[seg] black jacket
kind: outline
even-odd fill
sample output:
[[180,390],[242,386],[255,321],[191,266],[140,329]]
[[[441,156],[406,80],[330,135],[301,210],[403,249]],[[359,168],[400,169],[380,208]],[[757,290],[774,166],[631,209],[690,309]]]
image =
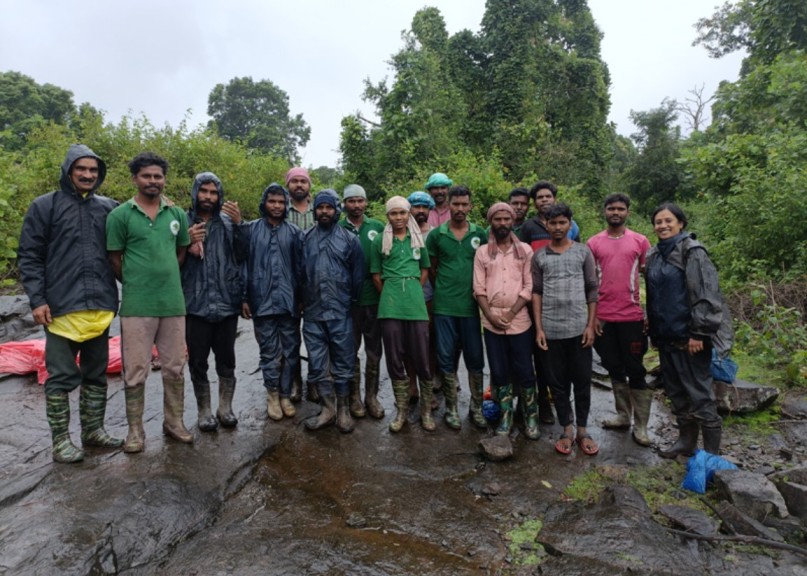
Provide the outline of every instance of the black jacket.
[[[33,309],[48,303],[53,317],[81,310],[107,310],[116,312],[118,308],[118,291],[113,273],[107,259],[105,232],[106,216],[119,204],[114,200],[95,194],[105,179],[106,165],[90,148],[75,143],[69,149],[61,168],[60,190],[37,197],[30,205],[23,223],[18,251],[18,264],[24,289]],[[85,198],[76,192],[69,174],[74,161],[87,157],[95,158],[99,165],[98,179],[94,188]]]
[[684,232],[673,241],[674,246],[665,258],[657,245],[648,251],[646,265],[647,312],[651,341],[684,341],[690,338],[711,341],[724,326],[724,301],[719,288],[717,272],[704,247]]
[[197,219],[196,213],[198,192],[201,185],[207,182],[214,182],[218,191],[218,203],[208,221],[204,244],[204,259],[200,258],[190,253],[186,255],[181,274],[187,314],[201,317],[211,322],[217,322],[231,316],[240,314],[243,288],[240,264],[246,257],[249,239],[245,224],[235,225],[227,215],[219,212],[224,200],[224,193],[220,180],[211,172],[203,172],[195,177],[191,193],[192,199],[192,208],[187,212],[189,226],[194,224]]

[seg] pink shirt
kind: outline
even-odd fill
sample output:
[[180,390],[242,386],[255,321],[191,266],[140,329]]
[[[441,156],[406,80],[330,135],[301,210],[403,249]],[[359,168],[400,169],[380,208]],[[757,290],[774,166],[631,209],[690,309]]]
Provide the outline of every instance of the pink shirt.
[[625,234],[618,238],[610,238],[607,230],[600,232],[588,240],[587,244],[594,257],[600,279],[597,318],[607,322],[624,322],[643,321],[644,314],[640,301],[639,274],[645,264],[646,254],[650,247],[648,239],[642,234],[626,229]]
[[[495,258],[491,258],[485,245],[477,250],[474,257],[473,290],[475,297],[483,296],[487,298],[491,310],[495,313],[503,313],[515,305],[520,296],[529,302],[532,294],[532,276],[531,271],[532,251],[529,244],[522,243],[525,257],[519,261],[512,245],[505,254],[499,250]],[[485,328],[497,334],[520,334],[529,329],[532,323],[525,305],[513,319],[507,332],[494,328],[484,314],[482,314],[482,323]]]
[[447,204],[445,210],[439,211],[436,207],[430,211],[428,219],[428,223],[433,229],[444,223],[450,220],[450,211]]

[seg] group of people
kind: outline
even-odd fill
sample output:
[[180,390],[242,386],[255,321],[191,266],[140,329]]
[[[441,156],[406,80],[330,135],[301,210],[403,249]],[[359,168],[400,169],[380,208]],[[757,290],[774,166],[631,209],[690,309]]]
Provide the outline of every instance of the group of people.
[[[608,428],[632,428],[635,442],[649,447],[647,428],[653,394],[646,385],[643,361],[648,335],[659,349],[664,380],[681,435],[664,456],[691,455],[702,430],[705,449],[718,453],[721,425],[710,386],[711,341],[725,319],[716,273],[703,247],[685,232],[686,217],[675,204],[660,205],[651,218],[660,243],[652,249],[648,239],[626,227],[631,200],[621,193],[608,196],[604,203],[606,228],[583,244],[571,208],[557,201],[557,189],[550,181],[515,190],[488,209],[486,228],[469,221],[473,193],[441,173],[432,174],[421,191],[386,200],[386,223],[368,217],[366,189],[357,184],[312,195],[310,174],[298,166],[287,172],[284,185],[272,183],[261,193],[258,220],[244,221],[237,203],[225,200],[221,179],[209,171],[195,175],[187,213],[162,195],[169,163],[155,153],[141,153],[128,164],[137,194],[121,205],[96,193],[107,174],[104,161],[84,145],[72,145],[63,164],[59,190],[36,198],[25,216],[19,247],[19,268],[35,321],[46,327],[46,409],[53,440],[53,460],[79,462],[85,454],[69,438],[69,392],[80,386],[81,444],[137,452],[144,450],[143,409],[152,345],[158,347],[164,392],[164,434],[184,443],[194,439],[183,423],[186,358],[197,404],[200,432],[238,425],[232,406],[236,386],[234,351],[238,317],[252,319],[270,420],[295,416],[302,395],[301,342],[307,354],[307,398],[322,405],[318,414],[304,421],[311,431],[332,425],[344,433],[354,430],[355,418],[386,416],[378,397],[381,358],[385,359],[397,410],[388,428],[396,433],[406,425],[409,404],[419,402],[421,427],[435,431],[436,390],[443,392],[445,425],[460,430],[457,368],[462,355],[468,375],[469,417],[474,426],[488,428],[483,406],[483,358],[488,357],[491,395],[501,412],[494,432],[509,436],[518,412],[527,438],[540,439],[539,423],[554,423],[551,398],[563,431],[554,448],[560,453],[597,454],[599,447],[588,432],[593,346],[597,349],[612,381],[617,417],[602,424]],[[120,316],[128,437],[111,438],[104,429],[108,327],[117,312]],[[218,409],[212,413],[208,359],[212,349],[218,381]],[[640,273],[647,276],[647,315],[639,300]],[[358,350],[365,346],[363,375]],[[120,310],[116,279],[122,283]]]

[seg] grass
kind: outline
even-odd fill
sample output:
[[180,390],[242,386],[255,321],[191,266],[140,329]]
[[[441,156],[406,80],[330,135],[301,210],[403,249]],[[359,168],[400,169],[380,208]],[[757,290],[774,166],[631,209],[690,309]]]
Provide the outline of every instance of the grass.
[[505,538],[509,542],[508,547],[513,566],[534,566],[540,564],[546,556],[543,546],[536,541],[543,526],[541,519],[529,519],[507,532]]

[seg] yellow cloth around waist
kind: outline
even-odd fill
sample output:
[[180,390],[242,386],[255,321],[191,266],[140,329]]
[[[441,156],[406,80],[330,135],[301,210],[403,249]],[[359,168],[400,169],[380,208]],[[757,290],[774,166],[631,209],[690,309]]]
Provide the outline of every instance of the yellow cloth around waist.
[[114,317],[113,311],[93,310],[85,310],[70,313],[54,318],[51,324],[47,328],[49,332],[76,342],[83,342],[100,336],[110,325]]

